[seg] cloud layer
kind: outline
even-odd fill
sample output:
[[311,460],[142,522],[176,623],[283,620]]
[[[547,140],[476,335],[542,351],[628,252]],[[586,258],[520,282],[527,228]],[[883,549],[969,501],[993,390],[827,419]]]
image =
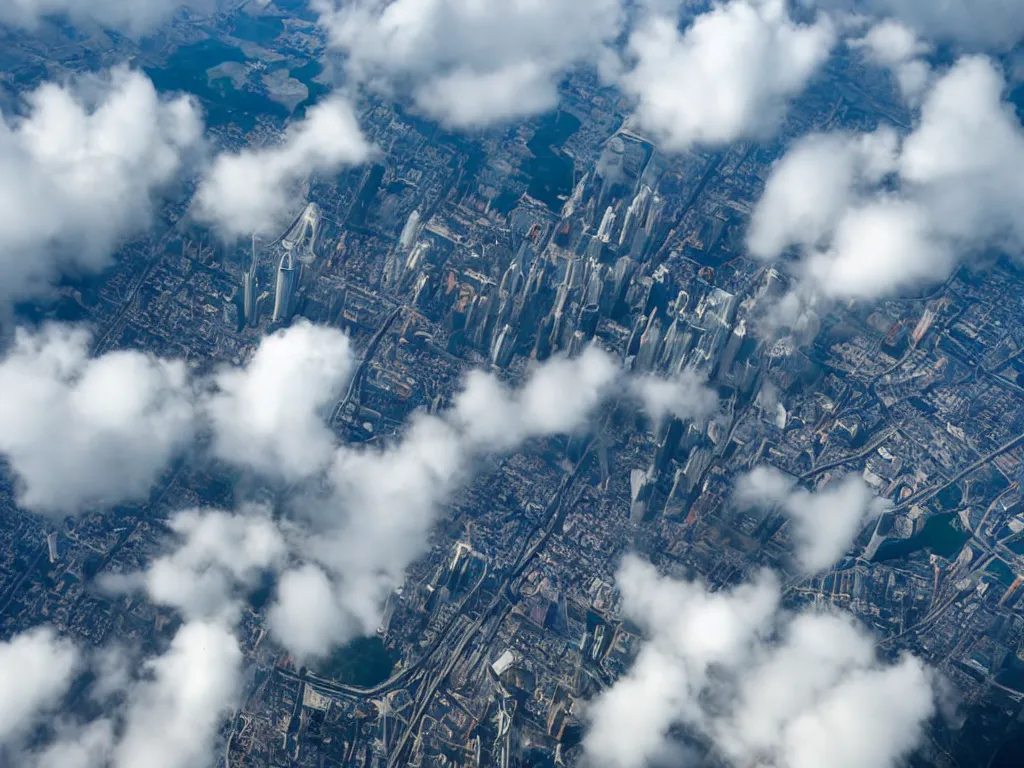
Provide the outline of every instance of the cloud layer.
[[0,117],[0,305],[43,292],[59,272],[95,272],[109,264],[110,255],[123,238],[145,232],[152,224],[153,208],[161,190],[174,182],[202,141],[203,123],[198,109],[190,97],[162,98],[145,75],[120,67],[100,76],[81,77],[69,86],[47,83],[24,96],[24,112]]
[[513,0],[501,3],[482,3],[471,0],[441,0],[425,3],[415,0],[357,0],[353,2],[313,0],[333,47],[345,54],[348,79],[381,90],[409,96],[420,111],[453,126],[468,128],[519,118],[552,109],[557,103],[557,81],[566,70],[583,61],[597,61],[606,55],[606,45],[618,35],[625,16],[621,0],[596,0],[584,4],[576,0]]
[[779,582],[767,572],[736,588],[709,593],[704,584],[661,577],[651,565],[628,556],[616,577],[624,615],[641,625],[647,638],[629,672],[593,701],[587,713],[589,729],[584,743],[589,765],[599,768],[641,768],[654,764],[699,764],[694,754],[708,752],[732,766],[771,765],[781,768],[814,768],[825,764],[850,768],[886,768],[897,765],[918,744],[924,726],[936,710],[931,672],[909,654],[890,664],[876,658],[873,638],[849,618],[835,613],[809,610],[794,614],[780,609]]
[[29,732],[42,716],[56,709],[69,687],[80,662],[78,650],[68,641],[57,637],[52,629],[43,627],[28,631],[0,644],[0,757],[4,747],[14,744]]
[[529,440],[586,429],[600,406],[620,397],[644,407],[652,418],[707,419],[717,408],[717,396],[692,373],[673,380],[631,377],[612,356],[591,345],[578,358],[555,357],[535,367],[519,388],[510,388],[492,374],[473,370],[447,410],[435,415],[415,412],[399,439],[382,447],[340,444],[324,422],[327,408],[337,400],[355,368],[352,348],[343,332],[302,322],[264,338],[250,360],[240,368],[226,368],[194,381],[181,363],[159,360],[137,352],[115,352],[90,360],[88,332],[52,325],[35,334],[19,331],[16,346],[0,366],[0,384],[10,395],[0,407],[6,428],[0,429],[0,446],[21,484],[20,503],[37,511],[62,514],[143,496],[172,459],[188,447],[194,434],[209,432],[212,456],[272,481],[296,484],[298,526],[286,539],[280,527],[257,507],[237,514],[188,512],[171,519],[182,545],[173,556],[159,557],[145,574],[108,580],[110,588],[145,588],[155,602],[173,607],[193,621],[232,617],[239,597],[264,570],[281,570],[289,553],[297,558],[295,567],[283,574],[268,622],[280,641],[300,657],[320,655],[354,635],[375,630],[387,594],[402,582],[405,568],[424,551],[431,530],[452,494],[471,480],[485,459],[513,452]]
[[372,154],[372,148],[362,133],[351,104],[334,94],[310,108],[302,119],[289,125],[278,143],[261,147],[249,147],[236,153],[226,152],[217,156],[201,181],[194,202],[194,211],[198,219],[212,225],[229,238],[251,234],[277,234],[297,205],[294,198],[301,183],[313,173],[328,173],[366,161]]
[[235,513],[209,509],[186,510],[174,514],[167,523],[177,538],[177,546],[170,552],[154,559],[142,573],[107,575],[101,585],[111,593],[143,590],[153,603],[173,608],[189,619],[221,619],[227,622],[235,618],[240,607],[239,602],[245,592],[256,587],[261,574],[280,570],[286,560],[288,548],[280,526],[272,520],[268,510],[256,505],[247,505]]
[[0,23],[31,28],[36,27],[42,20],[52,18],[67,18],[72,24],[81,25],[96,24],[135,36],[150,32],[173,16],[179,9],[184,8],[202,12],[213,10],[215,5],[214,0],[143,0],[6,0],[0,6]]
[[90,335],[83,330],[52,324],[33,334],[19,328],[8,356],[0,362],[0,451],[5,455],[17,479],[18,501],[27,508],[56,515],[70,514],[91,506],[104,506],[144,498],[170,460],[190,443],[194,433],[194,402],[187,369],[181,362],[160,360],[138,351],[117,351],[98,358],[89,358]]
[[220,459],[248,467],[265,475],[291,481],[300,480],[320,472],[331,460],[335,438],[324,422],[325,410],[337,400],[351,377],[355,364],[348,337],[336,330],[302,321],[264,338],[252,358],[241,368],[225,367],[213,376],[213,390],[204,401],[204,409],[214,433],[213,453]]
[[961,57],[924,95],[919,123],[901,142],[885,128],[872,135],[813,135],[800,140],[774,168],[752,220],[747,244],[754,255],[775,259],[789,246],[797,246],[803,254],[800,268],[807,282],[825,296],[873,298],[946,277],[959,262],[992,247],[1017,251],[1024,243],[1024,226],[1017,214],[1024,200],[1024,132],[1011,107],[1001,100],[1006,85],[995,63],[983,56]]
[[816,491],[810,491],[797,487],[795,479],[772,467],[760,466],[737,479],[734,497],[739,505],[769,510],[777,508],[788,517],[793,528],[797,560],[805,573],[814,574],[827,569],[846,553],[855,538],[869,522],[883,513],[892,503],[888,500],[875,496],[865,481],[855,475],[847,476]]
[[[314,532],[302,548],[307,563],[283,575],[276,601],[269,614],[269,624],[281,642],[300,657],[321,655],[354,635],[370,633],[377,627],[386,595],[403,581],[404,569],[425,550],[432,527],[443,513],[449,497],[472,478],[482,458],[513,452],[529,439],[570,433],[587,426],[605,399],[629,391],[630,381],[611,357],[595,347],[588,347],[578,359],[554,358],[536,367],[518,389],[509,389],[491,374],[472,372],[449,409],[437,415],[415,414],[398,441],[379,450],[339,445],[327,474],[330,492],[319,504],[302,504]],[[677,397],[664,407],[685,418],[705,408],[714,395],[681,383],[681,392],[694,392],[696,405]]]
[[700,15],[681,33],[674,15],[652,16],[631,33],[628,47],[633,66],[620,78],[623,90],[637,101],[635,120],[667,149],[685,150],[694,144],[722,144],[745,138],[760,138],[774,132],[792,98],[801,92],[813,74],[825,62],[837,38],[829,18],[821,16],[812,24],[798,24],[789,17],[785,0],[731,0]]
[[841,10],[893,19],[930,40],[953,43],[975,51],[1009,49],[1024,36],[1024,15],[1017,0],[907,0],[802,0],[804,5],[817,6],[830,10]]

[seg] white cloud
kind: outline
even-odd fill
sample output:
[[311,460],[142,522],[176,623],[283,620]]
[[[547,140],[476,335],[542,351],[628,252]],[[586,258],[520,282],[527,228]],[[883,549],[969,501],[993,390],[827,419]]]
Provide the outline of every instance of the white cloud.
[[865,482],[857,476],[848,476],[817,491],[813,492],[795,486],[795,480],[772,467],[760,466],[739,478],[736,483],[735,498],[739,504],[767,509],[778,507],[792,522],[797,549],[797,558],[805,572],[815,573],[828,569],[848,550],[856,537],[868,522],[883,513],[892,504],[887,500],[875,496]]
[[25,96],[23,115],[4,115],[0,121],[0,305],[43,292],[60,271],[96,272],[109,264],[111,253],[124,238],[148,230],[158,192],[177,179],[189,155],[202,143],[202,118],[191,98],[162,99],[144,74],[117,67],[103,76],[78,78],[72,85],[45,84]]
[[[925,282],[944,279],[958,262],[992,246],[1017,251],[1024,243],[1024,224],[1017,214],[1024,202],[1024,132],[1011,107],[1001,100],[1005,82],[992,60],[977,56],[961,58],[924,93],[919,124],[903,141],[889,162],[888,141],[845,135],[803,138],[775,167],[753,217],[748,244],[755,255],[773,259],[791,244],[801,246],[804,252],[802,268],[809,283],[825,296],[873,298]],[[815,195],[808,194],[805,184],[810,180]],[[816,176],[818,165],[826,170],[820,178]]]
[[681,33],[673,16],[652,16],[641,23],[629,37],[630,70],[621,76],[621,88],[637,101],[635,117],[640,126],[669,149],[684,150],[695,144],[716,144],[766,136],[774,131],[785,114],[790,99],[797,95],[827,58],[837,37],[829,19],[821,15],[812,25],[798,24],[790,18],[784,0],[731,0],[698,17]]
[[691,369],[687,369],[678,375],[671,378],[647,375],[631,379],[630,384],[631,393],[642,404],[645,411],[653,422],[660,423],[667,417],[672,417],[701,422],[710,418],[718,410],[719,402],[716,392],[708,386],[704,377]]
[[240,593],[256,586],[260,574],[281,568],[287,555],[287,545],[280,529],[263,507],[247,505],[234,514],[218,510],[188,510],[175,513],[167,523],[179,539],[172,551],[153,560],[144,572],[125,576],[113,575],[105,578],[104,587],[116,591],[143,587],[153,603],[173,607],[189,619],[233,618],[237,613]]
[[326,656],[335,645],[345,641],[353,632],[343,604],[339,601],[337,588],[323,569],[311,564],[306,564],[298,568],[285,572],[279,581],[276,600],[268,612],[267,621],[281,643],[299,658],[304,659]]
[[885,20],[876,24],[861,38],[849,41],[850,47],[863,49],[868,59],[877,65],[891,69],[895,75],[903,97],[911,104],[916,104],[927,86],[932,73],[929,65],[922,57],[930,52],[930,46],[918,40],[913,31],[898,22],[891,20]]
[[[414,414],[399,441],[381,448],[341,445],[327,474],[331,490],[327,498],[300,505],[313,530],[302,550],[311,565],[284,575],[269,623],[276,636],[299,657],[322,655],[355,634],[372,632],[377,627],[386,595],[403,581],[405,568],[425,550],[431,530],[451,495],[471,479],[483,459],[513,451],[529,439],[567,433],[586,427],[603,401],[629,390],[629,380],[615,361],[596,347],[589,347],[576,359],[556,357],[536,367],[517,390],[506,387],[495,376],[478,371],[470,374],[448,410],[437,415]],[[672,408],[687,409],[676,392]],[[706,401],[706,392],[693,387],[694,396]]]
[[302,505],[313,515],[313,532],[305,546],[306,556],[323,567],[296,570],[282,579],[277,604],[271,611],[270,627],[296,655],[318,655],[354,635],[371,633],[377,626],[386,595],[403,580],[404,569],[424,551],[432,527],[453,492],[469,480],[482,457],[512,451],[529,438],[569,432],[585,424],[621,371],[608,355],[592,347],[577,359],[554,358],[537,367],[519,390],[509,390],[490,374],[472,373],[449,411],[436,416],[416,413],[399,441],[382,449],[339,446],[328,476],[333,493],[318,506]]
[[75,24],[85,24],[94,23],[107,28],[117,29],[132,35],[141,35],[151,31],[168,20],[182,7],[202,12],[213,9],[213,0],[140,0],[5,0],[0,6],[0,23],[33,28],[44,19],[65,17]]
[[533,369],[519,391],[510,391],[491,375],[478,371],[471,373],[463,390],[456,396],[450,418],[462,433],[471,451],[501,451],[512,450],[526,440],[538,436],[569,433],[584,423],[621,375],[621,370],[609,355],[595,346],[590,346],[577,358],[554,357]]
[[185,624],[178,630],[167,652],[146,662],[147,677],[130,691],[123,733],[113,755],[114,768],[194,768],[213,764],[211,749],[222,719],[235,705],[240,686],[242,655],[236,639],[227,627],[217,621],[194,621]]
[[753,255],[763,258],[776,258],[790,245],[814,246],[824,244],[854,199],[858,188],[877,183],[894,168],[899,139],[891,129],[882,128],[874,133],[857,136],[845,133],[813,134],[797,142],[773,167],[770,179],[752,215],[748,236],[748,247]]
[[264,338],[252,358],[241,368],[226,367],[213,377],[215,390],[203,401],[214,435],[213,452],[218,458],[268,475],[291,481],[303,479],[319,472],[330,462],[335,442],[334,436],[324,423],[325,410],[338,399],[354,371],[355,363],[348,337],[338,330],[302,321]]
[[51,324],[35,334],[19,328],[12,349],[0,365],[0,450],[6,457],[18,481],[18,504],[46,514],[70,514],[92,505],[108,505],[144,497],[174,455],[191,441],[194,428],[192,394],[185,365],[133,351],[113,352],[91,360],[88,355],[90,337],[87,331]]
[[592,0],[583,4],[578,0],[511,0],[499,3],[483,3],[478,0],[357,0],[350,2],[315,0],[314,6],[334,48],[345,54],[347,79],[386,92],[408,95],[421,112],[455,127],[475,127],[530,115],[554,108],[557,102],[557,81],[563,73],[579,63],[599,61],[608,55],[606,45],[617,36],[625,19],[621,0]]
[[680,728],[733,766],[768,765],[791,768],[837,765],[843,768],[886,768],[897,765],[920,741],[923,726],[935,711],[932,676],[919,661],[908,655],[891,665],[876,658],[873,638],[846,616],[810,610],[795,615],[778,609],[781,597],[777,580],[764,572],[753,582],[731,589],[709,593],[703,584],[660,577],[652,566],[629,556],[617,575],[623,613],[641,626],[648,637],[630,671],[593,701],[586,714],[590,726],[584,744],[589,764],[598,768],[643,768],[673,750],[675,728]]
[[1004,50],[1012,48],[1024,35],[1024,15],[1020,0],[888,0],[803,0],[804,5],[815,5],[830,10],[847,10],[895,20],[928,39],[955,43],[972,50]]
[[0,643],[0,748],[25,735],[39,720],[57,707],[70,686],[79,664],[79,655],[73,644],[59,637],[49,628],[38,628],[14,636],[11,640]]
[[[104,714],[90,721],[79,721],[69,712],[54,720],[54,738],[29,750],[22,744],[13,744],[10,756],[29,768],[206,768],[215,764],[214,745],[224,718],[236,704],[241,687],[242,653],[230,627],[219,621],[193,621],[182,624],[165,651],[135,666],[131,674],[125,674],[126,652],[115,648],[92,659],[98,685],[103,687]],[[49,713],[67,689],[80,654],[69,641],[56,641],[51,630],[37,630],[26,642],[28,654],[23,647],[10,659],[4,658],[5,646],[0,646],[0,707],[13,698],[23,709],[4,710],[5,736],[31,722],[42,713]],[[116,659],[117,673],[108,681],[107,657]],[[25,635],[17,637],[13,643],[21,643]]]
[[258,148],[246,148],[236,153],[226,152],[217,156],[201,181],[194,202],[194,212],[198,219],[216,227],[228,238],[254,233],[263,234],[277,233],[301,202],[295,197],[302,182],[312,173],[331,173],[344,167],[361,164],[372,156],[373,148],[364,136],[351,105],[340,96],[334,95],[309,108],[304,118],[288,126],[278,143]]
[[111,719],[101,718],[81,727],[65,728],[54,742],[47,745],[31,758],[27,757],[22,761],[33,768],[97,768],[105,764],[116,741],[115,726]]

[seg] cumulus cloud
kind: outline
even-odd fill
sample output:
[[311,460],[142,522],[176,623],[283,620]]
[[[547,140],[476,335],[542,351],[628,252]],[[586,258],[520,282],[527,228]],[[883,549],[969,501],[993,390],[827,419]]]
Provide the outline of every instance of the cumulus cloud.
[[885,768],[899,764],[918,744],[925,724],[935,711],[933,676],[920,661],[908,654],[890,665],[876,657],[873,637],[844,615],[810,610],[795,614],[779,609],[781,596],[777,580],[768,572],[739,587],[710,593],[703,584],[661,577],[651,565],[628,556],[617,576],[624,615],[641,625],[647,638],[629,672],[594,700],[588,710],[589,729],[584,742],[588,763],[596,768],[642,768],[678,749],[673,735],[681,729],[694,750],[706,751],[733,766],[770,765],[786,768],[838,765],[848,768]]
[[242,653],[230,628],[219,621],[190,621],[177,631],[166,651],[147,660],[136,671],[136,676],[124,679],[116,703],[109,704],[107,713],[91,721],[77,722],[72,719],[59,724],[55,738],[34,751],[20,755],[18,764],[38,768],[136,768],[143,765],[155,768],[205,768],[214,764],[213,748],[220,726],[237,701],[241,683]]
[[[343,642],[355,633],[350,616],[346,614],[344,605],[352,600],[338,599],[335,586],[326,572],[320,567],[308,563],[283,574],[278,584],[277,597],[267,615],[268,624],[273,630],[278,640],[296,656],[305,659],[326,656],[334,646]],[[369,633],[369,625],[374,622],[376,593],[372,593],[362,619],[364,624],[363,633]]]
[[142,3],[137,0],[6,0],[0,6],[0,23],[31,28],[36,27],[42,20],[50,18],[66,18],[73,24],[97,24],[103,27],[116,29],[131,35],[141,35],[151,31],[168,20],[182,7],[201,12],[213,10],[214,0],[146,0]]
[[0,402],[0,449],[16,477],[19,504],[34,511],[58,516],[143,498],[175,456],[189,448],[199,427],[212,432],[211,453],[220,459],[276,479],[295,482],[323,471],[331,463],[336,439],[323,422],[324,410],[339,396],[355,366],[348,338],[342,332],[303,321],[263,339],[249,363],[240,368],[225,367],[208,379],[192,380],[184,363],[133,351],[114,351],[92,359],[89,355],[90,333],[84,329],[53,323],[36,332],[18,329],[12,349],[0,363],[0,386],[5,396]]
[[340,96],[333,95],[310,108],[302,119],[291,124],[282,135],[279,143],[219,154],[200,182],[193,205],[197,219],[217,227],[228,239],[252,233],[265,234],[276,233],[294,212],[298,187],[310,174],[334,172],[344,167],[361,164],[372,156],[373,148],[362,133],[352,106]]
[[33,768],[94,768],[104,765],[116,741],[113,720],[103,718],[83,726],[63,728],[59,737],[53,742],[46,745],[34,755],[25,757],[22,763]]
[[[436,415],[415,414],[399,440],[380,449],[339,445],[327,474],[330,496],[312,504],[302,503],[314,531],[302,548],[307,564],[282,576],[276,603],[270,611],[269,624],[279,640],[299,657],[319,656],[356,634],[372,632],[378,625],[385,597],[403,581],[405,568],[424,551],[430,531],[451,495],[471,480],[482,459],[514,451],[529,439],[571,433],[587,426],[603,402],[630,389],[629,378],[608,354],[592,346],[576,358],[555,357],[536,367],[518,389],[509,388],[490,373],[472,372],[448,410]],[[703,405],[686,406],[677,390],[664,408],[695,414]],[[694,385],[690,391],[706,405],[708,395]]]
[[895,75],[903,97],[912,104],[916,104],[927,85],[932,74],[930,66],[922,57],[930,52],[930,46],[918,40],[913,31],[898,22],[891,20],[884,20],[874,25],[863,37],[849,41],[850,47],[863,50],[868,59],[879,66],[890,69]]
[[67,86],[48,82],[25,96],[23,112],[0,117],[0,305],[44,292],[59,272],[95,272],[109,264],[112,250],[126,237],[146,231],[151,223],[154,204],[160,191],[176,179],[190,155],[202,142],[202,118],[190,97],[162,98],[145,75],[120,66],[101,76],[82,77]]
[[591,346],[578,359],[554,358],[537,367],[519,390],[508,389],[491,374],[472,372],[449,410],[439,415],[414,414],[400,440],[381,449],[340,445],[327,475],[332,493],[317,506],[305,505],[314,531],[303,549],[312,564],[284,575],[268,622],[278,638],[298,656],[319,655],[356,634],[368,634],[377,627],[386,595],[402,582],[405,568],[425,549],[431,529],[451,495],[469,480],[481,458],[514,450],[530,438],[570,432],[586,424],[622,372],[609,355]]
[[267,509],[254,505],[248,505],[234,513],[211,509],[182,511],[174,514],[167,523],[178,539],[173,551],[154,559],[144,572],[125,576],[113,575],[105,578],[105,587],[115,591],[136,588],[144,589],[154,603],[175,608],[188,619],[231,618],[237,614],[239,593],[255,588],[262,573],[279,569],[287,555],[287,546],[280,528],[271,518]]
[[891,18],[912,29],[927,39],[954,43],[973,51],[1010,49],[1024,37],[1024,17],[1019,3],[1014,0],[944,0],[940,3],[933,0],[802,0],[804,5],[821,7],[830,10],[842,10],[869,14],[876,17]]
[[143,588],[154,603],[172,607],[186,618],[164,651],[141,661],[129,650],[116,644],[80,658],[81,654],[70,641],[55,640],[51,630],[39,630],[30,638],[17,637],[9,646],[22,645],[20,652],[11,653],[8,646],[0,647],[0,713],[7,714],[0,729],[0,747],[5,743],[3,728],[17,729],[36,712],[52,710],[69,685],[71,672],[87,667],[93,679],[88,693],[93,701],[102,705],[102,714],[89,721],[67,712],[55,721],[52,735],[29,750],[25,744],[14,744],[11,754],[18,764],[36,768],[203,768],[214,764],[213,746],[226,715],[236,706],[241,687],[243,655],[234,633],[240,614],[235,603],[265,569],[279,568],[287,551],[281,533],[263,508],[247,507],[234,514],[213,510],[190,510],[178,513],[168,523],[177,536],[169,551],[152,562],[144,572],[108,579],[108,586]]
[[600,61],[608,55],[607,45],[617,37],[625,18],[622,0],[596,0],[583,4],[576,0],[512,0],[500,3],[481,3],[474,0],[442,0],[426,3],[415,0],[313,0],[322,25],[328,32],[331,46],[345,54],[347,79],[382,91],[410,97],[419,111],[455,127],[477,127],[543,112],[557,105],[557,82],[564,72],[580,63]]
[[354,371],[355,363],[348,337],[339,330],[315,325],[304,320],[264,338],[251,359],[241,368],[226,367],[213,376],[214,389],[204,401],[204,409],[214,432],[213,452],[219,459],[293,482],[316,474],[330,462],[335,439],[323,420],[325,410],[337,400]]
[[[1017,214],[1024,200],[1024,132],[1011,107],[1001,100],[1005,84],[994,63],[985,57],[963,57],[925,93],[917,126],[890,155],[891,140],[885,130],[873,137],[842,135],[806,137],[776,165],[753,216],[748,245],[754,255],[773,259],[789,246],[800,246],[803,253],[802,272],[811,285],[824,296],[870,298],[892,293],[923,282],[944,279],[960,260],[994,246],[1017,251],[1024,242],[1024,226]],[[816,198],[800,186],[810,182]],[[818,162],[825,171],[816,178]]]
[[36,333],[18,329],[12,349],[0,365],[0,447],[16,477],[19,504],[34,511],[58,515],[74,513],[86,507],[144,498],[172,457],[192,439],[194,424],[192,393],[185,365],[133,351],[111,352],[99,358],[89,358],[90,335],[85,330],[50,324]]
[[798,141],[773,168],[770,179],[752,215],[747,240],[749,251],[759,258],[776,258],[792,244],[808,248],[824,246],[861,191],[872,189],[895,169],[899,139],[893,130],[883,127],[870,134],[857,135],[844,133],[814,134]]
[[123,733],[113,753],[113,765],[117,768],[133,768],[144,765],[154,768],[190,768],[212,764],[211,749],[222,719],[235,704],[240,688],[242,653],[230,629],[219,621],[194,621],[182,625],[165,653],[150,660],[145,666],[146,677],[129,692]]
[[25,735],[41,718],[57,708],[70,686],[79,665],[80,656],[73,644],[57,636],[53,629],[44,627],[24,632],[0,644],[0,749]]
[[737,479],[734,498],[741,505],[769,509],[777,507],[788,517],[793,526],[797,549],[797,558],[802,568],[809,573],[816,573],[827,569],[847,551],[856,537],[868,522],[882,514],[892,504],[887,500],[875,496],[865,482],[857,476],[848,476],[815,492],[796,487],[795,479],[772,467],[760,466]]
[[692,24],[680,33],[675,16],[652,15],[630,34],[628,49],[632,64],[621,77],[621,88],[637,102],[635,118],[641,128],[650,133],[667,148],[681,150],[696,144],[716,144],[768,135],[778,126],[792,97],[797,95],[827,58],[837,38],[829,18],[821,15],[812,25],[793,22],[783,0],[732,0],[696,17]]
[[666,418],[673,417],[699,422],[706,421],[717,411],[719,404],[717,393],[707,385],[707,381],[702,375],[691,369],[687,369],[678,375],[668,378],[646,375],[631,379],[629,388],[632,394],[642,405],[644,410],[653,422],[660,423]]

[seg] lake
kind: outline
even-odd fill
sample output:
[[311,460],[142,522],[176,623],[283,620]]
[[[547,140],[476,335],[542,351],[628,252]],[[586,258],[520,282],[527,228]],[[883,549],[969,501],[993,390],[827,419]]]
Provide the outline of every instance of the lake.
[[[240,48],[211,38],[179,48],[169,57],[165,66],[143,69],[160,92],[188,92],[193,94],[203,103],[207,124],[211,126],[235,124],[247,131],[251,130],[261,115],[282,121],[290,116],[288,109],[270,98],[262,88],[236,89],[228,76],[209,81],[207,70],[226,62],[244,63],[250,60]],[[331,89],[327,86],[314,80],[323,70],[322,63],[311,59],[291,69],[290,76],[303,83],[309,91],[308,98],[297,106],[294,116],[301,117],[307,107],[312,105]],[[271,71],[288,67],[290,63],[281,61],[272,63],[267,69]]]
[[381,639],[375,636],[356,638],[345,646],[336,650],[330,657],[320,664],[311,666],[311,671],[323,677],[332,679],[344,684],[362,687],[371,687],[388,679],[392,672],[397,661],[385,647]]
[[561,147],[581,126],[580,121],[571,113],[559,111],[540,118],[538,129],[526,146],[534,156],[524,164],[524,170],[530,177],[528,195],[541,202],[554,212],[559,212],[564,202],[561,198],[570,196],[574,185],[574,160],[561,151]]
[[919,551],[926,550],[948,559],[954,558],[969,539],[971,535],[953,523],[959,519],[955,512],[930,516],[921,532],[908,539],[887,541],[881,545],[874,559],[876,563],[890,560],[903,559]]

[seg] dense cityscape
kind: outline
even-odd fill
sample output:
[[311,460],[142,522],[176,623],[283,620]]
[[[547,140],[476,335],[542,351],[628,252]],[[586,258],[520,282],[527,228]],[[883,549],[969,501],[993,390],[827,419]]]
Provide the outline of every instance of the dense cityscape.
[[[686,753],[614,760],[593,751],[600,704],[632,670],[656,626],[624,603],[623,562],[650,562],[665,583],[701,583],[709,594],[740,595],[767,572],[780,601],[769,635],[806,616],[851,615],[872,639],[869,672],[919,658],[937,693],[901,751],[849,766],[1011,766],[1021,761],[1024,688],[1024,330],[1020,264],[995,247],[974,262],[877,298],[838,294],[805,301],[784,317],[805,284],[792,258],[772,262],[749,254],[750,220],[788,146],[809,133],[910,132],[918,119],[896,76],[849,46],[837,49],[798,95],[772,135],[674,150],[635,120],[633,104],[591,67],[572,69],[558,87],[558,107],[493,127],[460,130],[380,93],[365,94],[355,106],[358,125],[373,151],[365,161],[304,174],[288,192],[286,218],[223,237],[196,212],[193,179],[158,203],[153,228],[128,238],[102,270],[70,269],[45,296],[16,295],[5,323],[9,360],[38,342],[20,334],[61,323],[89,329],[81,354],[94,362],[123,351],[138,351],[229,393],[232,371],[253,371],[271,340],[327,330],[347,340],[353,368],[311,408],[353,462],[391,456],[426,424],[455,424],[476,371],[487,371],[511,402],[551,365],[598,365],[607,354],[623,377],[566,430],[529,427],[486,437],[429,503],[434,511],[388,564],[366,566],[382,604],[322,644],[298,625],[296,641],[278,627],[286,574],[302,573],[303,548],[234,573],[233,630],[241,653],[239,694],[220,709],[204,751],[172,766],[467,766],[825,765],[735,757],[712,729],[678,716],[663,729]],[[217,406],[204,406],[213,426],[160,466],[154,482],[115,500],[104,485],[79,508],[33,498],[15,438],[0,438],[7,464],[0,521],[0,642],[44,625],[85,648],[121,647],[160,680],[160,661],[195,616],[154,590],[154,568],[201,524],[182,511],[258,509],[288,543],[305,519],[316,537],[357,537],[359,524],[335,529],[305,509],[324,505],[322,480],[302,471],[306,446],[280,438],[272,456],[242,464],[220,442]],[[64,74],[130,63],[162,92],[191,91],[201,101],[212,140],[226,153],[271,145],[328,91],[339,62],[303,4],[232,2],[209,14],[184,12],[144,39],[52,23],[38,29],[3,28],[4,84],[22,94]],[[811,562],[799,507],[849,491],[858,501],[852,529],[834,556]],[[0,742],[0,765],[107,765],[112,761],[30,763],[65,727],[55,716]],[[90,721],[107,706],[94,689],[95,669],[60,693],[62,718]],[[679,402],[660,407],[630,392],[669,381]],[[201,555],[196,578],[218,577],[216,556]],[[379,502],[353,484],[350,504]],[[63,441],[59,410],[47,439]],[[14,419],[23,400],[0,411]]]

